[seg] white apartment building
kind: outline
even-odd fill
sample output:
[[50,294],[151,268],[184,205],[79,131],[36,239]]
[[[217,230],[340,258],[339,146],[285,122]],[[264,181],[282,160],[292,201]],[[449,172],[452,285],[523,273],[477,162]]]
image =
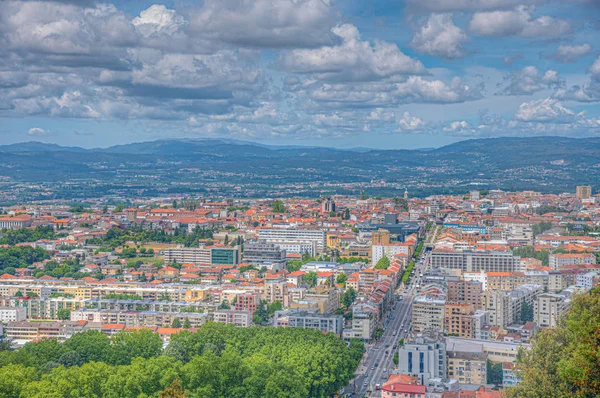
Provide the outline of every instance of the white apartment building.
[[597,284],[600,279],[600,275],[598,273],[594,272],[587,272],[589,273],[579,274],[576,277],[576,286],[584,289],[589,290],[593,288],[595,284]]
[[188,263],[195,264],[211,264],[211,254],[210,249],[202,247],[197,248],[183,247],[178,247],[176,248],[169,248],[164,250],[165,263],[166,261],[167,263],[176,262],[182,264]]
[[514,226],[509,229],[507,239],[508,243],[510,244],[533,245],[533,231],[531,227],[527,226]]
[[317,245],[314,241],[312,242],[283,242],[273,243],[278,249],[283,250],[287,253],[295,253],[302,254],[307,253],[311,256],[315,256],[317,253]]
[[26,314],[27,310],[23,307],[0,307],[0,323],[6,324],[9,322],[15,322],[22,321],[26,319]]
[[412,322],[413,331],[418,332],[423,332],[427,330],[434,330],[441,331],[443,330],[444,308],[446,301],[432,298],[427,296],[421,296],[423,297],[418,297],[413,301]]
[[473,316],[473,333],[475,339],[482,339],[481,331],[483,327],[489,323],[488,318],[489,320],[489,315],[487,311],[480,310],[476,310]]
[[248,327],[252,325],[252,317],[253,315],[251,311],[222,310],[218,310],[213,313],[213,321],[220,323],[231,324],[238,327]]
[[489,272],[517,272],[521,271],[521,262],[520,257],[513,255],[511,251],[481,251],[459,250],[436,250],[432,252],[431,261],[432,267],[436,267],[445,270],[458,269],[464,272],[482,271]]
[[299,244],[297,243],[308,244],[312,244],[314,241],[315,251],[312,255],[324,252],[326,245],[326,235],[324,231],[320,230],[316,230],[293,228],[265,228],[259,230],[259,239],[272,243],[289,252],[305,253],[301,251],[293,251],[294,247],[282,247],[282,245]]
[[589,253],[565,253],[561,254],[555,253],[557,254],[549,254],[549,267],[554,269],[558,269],[563,266],[567,265],[578,264],[596,264],[596,255]]
[[538,296],[534,303],[534,319],[533,321],[537,323],[540,328],[557,328],[560,318],[568,309],[568,302],[566,297],[562,295],[550,293],[543,293]]
[[0,229],[15,229],[25,227],[30,227],[32,224],[32,218],[28,215],[17,215],[12,217],[0,217]]
[[372,246],[372,264],[373,266],[377,264],[377,262],[385,256],[391,261],[396,254],[406,254],[408,257],[409,251],[409,246],[402,244],[383,244],[381,245],[376,245]]
[[357,338],[367,342],[371,340],[376,329],[377,321],[377,309],[369,304],[363,303],[354,305],[352,311],[353,312],[352,325],[351,329],[343,329],[343,339],[348,340],[352,338]]
[[436,333],[424,333],[418,335],[413,339],[406,341],[404,346],[400,347],[398,351],[399,362],[398,367],[399,373],[405,374],[419,378],[422,385],[428,386],[431,379],[446,378],[446,346],[441,336]]

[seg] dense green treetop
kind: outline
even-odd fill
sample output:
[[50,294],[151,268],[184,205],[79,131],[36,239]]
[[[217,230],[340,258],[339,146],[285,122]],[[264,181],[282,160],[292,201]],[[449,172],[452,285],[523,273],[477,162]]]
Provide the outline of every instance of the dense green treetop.
[[52,226],[38,226],[34,228],[20,228],[2,231],[2,237],[0,237],[0,244],[4,244],[13,245],[20,243],[27,242],[34,242],[41,239],[55,239],[54,230]]
[[374,268],[377,269],[387,269],[390,265],[390,261],[388,257],[387,256],[383,256],[376,264]]
[[147,330],[132,332],[121,332],[111,338],[95,330],[75,335],[62,344],[50,339],[28,344],[18,351],[0,351],[0,397],[105,397],[126,398],[172,396],[174,390],[191,397],[327,397],[349,382],[364,352],[363,343],[353,339],[348,346],[336,336],[306,329],[278,328],[236,328],[230,325],[207,323],[195,332],[186,331],[173,335],[168,346],[163,351],[160,336]]
[[545,329],[533,339],[530,350],[522,350],[519,354],[518,373],[523,381],[515,387],[507,390],[507,397],[537,398],[598,397],[600,393],[600,288],[594,288],[587,294],[578,295],[572,300],[570,311],[561,319],[559,328],[553,329]]

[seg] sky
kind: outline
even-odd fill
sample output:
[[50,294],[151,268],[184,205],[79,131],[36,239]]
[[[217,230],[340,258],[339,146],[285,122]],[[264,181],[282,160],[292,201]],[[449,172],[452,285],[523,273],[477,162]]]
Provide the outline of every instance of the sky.
[[510,136],[554,136],[587,137],[600,135],[600,0],[295,0],[113,1],[73,0],[69,1],[3,1],[0,10],[0,144],[39,141],[90,148],[169,138],[226,138],[284,145],[316,145],[340,147],[407,148],[437,147],[465,139]]

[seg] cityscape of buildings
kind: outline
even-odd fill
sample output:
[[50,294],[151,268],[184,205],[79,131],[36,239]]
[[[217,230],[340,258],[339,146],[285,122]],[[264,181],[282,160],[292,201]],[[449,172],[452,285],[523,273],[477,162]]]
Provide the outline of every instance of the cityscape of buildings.
[[600,283],[600,197],[589,187],[577,187],[575,192],[558,195],[533,192],[472,191],[462,195],[438,195],[422,198],[405,197],[388,199],[339,196],[310,199],[222,199],[218,201],[178,196],[131,200],[128,206],[108,204],[104,199],[89,200],[78,206],[36,202],[4,207],[0,219],[0,335],[15,348],[47,337],[63,342],[78,333],[96,329],[110,337],[121,331],[147,329],[159,334],[166,345],[177,332],[197,329],[210,322],[229,324],[238,327],[308,328],[331,334],[347,342],[359,338],[367,348],[352,382],[339,393],[387,397],[457,397],[467,390],[474,397],[500,397],[502,389],[519,383],[517,356],[540,330],[557,327],[573,296],[589,291]]
[[600,0],[178,0],[174,1],[80,0],[0,0],[0,398],[591,398],[600,396]]

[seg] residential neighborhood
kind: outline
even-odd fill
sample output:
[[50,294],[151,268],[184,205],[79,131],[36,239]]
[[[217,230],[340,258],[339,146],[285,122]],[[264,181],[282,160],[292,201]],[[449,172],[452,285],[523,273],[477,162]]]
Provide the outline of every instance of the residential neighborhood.
[[389,199],[336,197],[304,199],[193,201],[186,198],[139,200],[120,207],[93,200],[83,206],[33,204],[3,208],[1,241],[0,314],[4,338],[14,348],[49,337],[63,343],[79,332],[98,331],[110,337],[122,331],[146,329],[158,335],[166,347],[175,333],[193,331],[209,323],[219,323],[239,328],[260,327],[315,329],[346,342],[361,340],[367,349],[350,384],[339,393],[386,397],[395,394],[434,397],[483,396],[518,383],[517,358],[541,329],[557,328],[573,297],[597,286],[600,280],[597,255],[600,244],[600,208],[596,195],[582,198],[575,194],[545,195],[534,192],[489,191],[457,196],[408,197]]

